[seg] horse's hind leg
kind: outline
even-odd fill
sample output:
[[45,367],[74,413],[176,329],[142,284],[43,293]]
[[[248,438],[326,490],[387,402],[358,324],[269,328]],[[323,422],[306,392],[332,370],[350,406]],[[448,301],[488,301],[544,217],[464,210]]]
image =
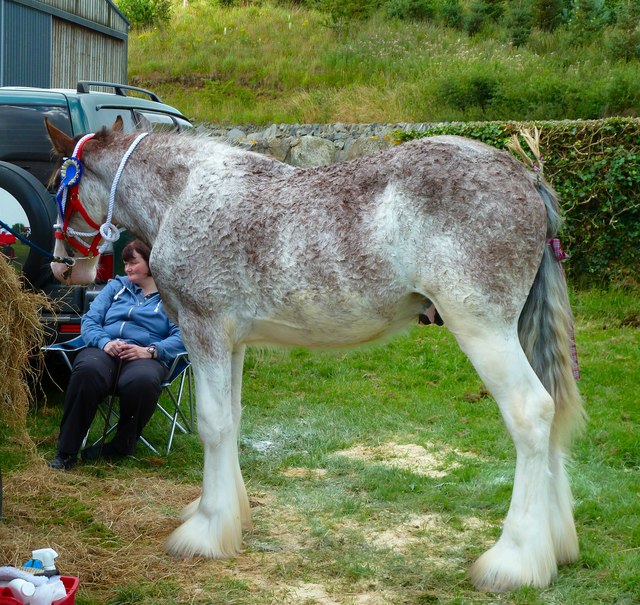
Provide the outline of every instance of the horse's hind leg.
[[550,500],[550,524],[557,563],[564,564],[576,561],[579,555],[579,545],[573,515],[573,500],[568,476],[565,467],[566,454],[560,444],[554,443],[552,438],[550,453],[551,489]]
[[525,585],[546,587],[558,571],[550,520],[550,503],[551,491],[549,467],[550,432],[554,414],[554,403],[538,379],[528,362],[519,342],[516,327],[503,325],[492,327],[486,323],[474,323],[472,330],[456,329],[455,321],[450,326],[462,348],[495,398],[515,445],[517,456],[512,498],[501,536],[495,545],[481,556],[471,569],[472,581],[479,590],[506,591]]
[[[241,398],[243,374],[244,358],[246,349],[246,345],[238,345],[234,350],[232,356],[232,415],[234,427],[235,438],[237,442],[240,437],[241,416],[242,412]],[[252,523],[250,505],[238,458],[236,455],[236,461],[234,470],[236,491],[240,507],[240,516],[243,529],[251,529]]]

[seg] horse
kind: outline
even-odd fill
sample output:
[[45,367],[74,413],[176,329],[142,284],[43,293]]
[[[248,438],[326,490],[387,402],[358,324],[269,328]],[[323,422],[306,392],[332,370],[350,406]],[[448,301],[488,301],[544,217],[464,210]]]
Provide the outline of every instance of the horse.
[[297,168],[206,136],[175,133],[125,134],[119,118],[111,128],[74,140],[46,122],[55,153],[66,159],[61,169],[62,215],[54,252],[72,259],[68,264],[51,263],[53,273],[64,283],[87,283],[95,277],[97,241],[116,237],[118,223],[152,246],[150,265],[169,315],[179,324],[194,372],[199,435],[204,445],[204,470],[201,496],[183,510],[182,522],[165,541],[166,552],[181,557],[231,558],[242,550],[242,530],[251,524],[250,507],[238,458],[243,360],[247,345],[302,346],[321,349],[362,345],[402,330],[433,304],[495,400],[517,450],[511,502],[498,541],[471,566],[470,579],[479,591],[506,591],[522,586],[547,587],[556,576],[559,565],[577,560],[579,550],[565,461],[572,436],[583,422],[584,412],[573,371],[571,312],[564,273],[552,249],[561,221],[557,197],[546,181],[507,152],[462,137],[440,136],[413,141],[358,159],[323,167]]

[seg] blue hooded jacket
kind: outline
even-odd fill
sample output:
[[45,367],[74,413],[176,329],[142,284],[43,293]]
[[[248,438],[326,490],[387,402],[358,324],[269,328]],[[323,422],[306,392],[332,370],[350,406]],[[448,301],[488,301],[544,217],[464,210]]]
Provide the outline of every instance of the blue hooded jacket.
[[81,335],[86,345],[102,349],[109,341],[118,339],[135,345],[147,347],[153,343],[157,348],[157,359],[168,367],[179,353],[185,352],[178,326],[171,322],[164,311],[162,302],[158,293],[145,297],[141,288],[134,284],[126,276],[118,276],[110,280],[95,299],[81,321]]

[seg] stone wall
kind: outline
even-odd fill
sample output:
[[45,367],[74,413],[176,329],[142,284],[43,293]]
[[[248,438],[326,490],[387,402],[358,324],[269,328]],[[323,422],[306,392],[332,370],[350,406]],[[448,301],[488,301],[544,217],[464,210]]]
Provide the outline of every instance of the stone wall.
[[371,124],[339,124],[273,124],[267,128],[237,127],[226,128],[214,125],[200,124],[197,129],[229,142],[253,151],[271,156],[279,160],[295,166],[306,167],[325,165],[362,156],[393,146],[393,131],[399,130],[406,131],[416,130],[421,131],[432,125],[427,123]]

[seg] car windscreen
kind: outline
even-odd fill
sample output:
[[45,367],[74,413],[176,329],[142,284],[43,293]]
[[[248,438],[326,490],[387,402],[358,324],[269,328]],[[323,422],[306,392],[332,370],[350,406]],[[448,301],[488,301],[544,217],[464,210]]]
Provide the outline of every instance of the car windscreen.
[[5,105],[0,105],[0,160],[12,163],[28,171],[46,186],[52,173],[55,163],[55,159],[52,153],[52,145],[47,133],[44,120],[46,116],[56,127],[72,137],[72,127],[67,108],[58,106],[36,105],[29,106]]

